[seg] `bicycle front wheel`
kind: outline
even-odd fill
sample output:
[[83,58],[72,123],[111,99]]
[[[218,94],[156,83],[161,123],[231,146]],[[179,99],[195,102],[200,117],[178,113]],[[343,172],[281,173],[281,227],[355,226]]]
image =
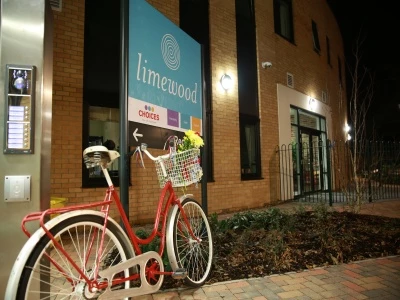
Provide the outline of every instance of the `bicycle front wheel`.
[[[133,255],[130,249],[129,242],[118,227],[109,221],[104,233],[103,247],[101,253],[99,251],[103,230],[104,218],[96,215],[80,215],[63,220],[51,229],[51,233],[80,269],[89,279],[93,280],[97,259],[99,258],[100,263],[97,269],[102,270],[127,260]],[[96,299],[102,292],[90,290],[85,280],[67,259],[59,249],[55,248],[53,242],[45,234],[36,245],[27,261],[21,275],[16,298],[28,300],[37,299]],[[130,284],[129,281],[113,288],[129,288]],[[121,276],[129,277],[129,270],[125,270]]]
[[[172,235],[168,235],[167,243],[173,243],[173,247],[168,247],[168,253],[173,270],[183,268],[187,270],[187,275],[184,279],[185,284],[192,287],[198,287],[204,284],[210,274],[213,256],[213,247],[211,231],[207,217],[202,208],[194,199],[186,198],[182,203],[182,210],[177,209],[172,213],[170,221],[172,224]],[[188,222],[186,224],[185,217]]]

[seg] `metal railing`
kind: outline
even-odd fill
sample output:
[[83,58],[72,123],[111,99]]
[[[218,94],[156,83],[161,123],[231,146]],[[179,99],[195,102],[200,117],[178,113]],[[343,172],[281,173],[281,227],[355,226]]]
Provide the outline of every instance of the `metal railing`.
[[325,144],[321,142],[311,144],[306,143],[283,145],[275,149],[279,160],[279,181],[280,200],[295,200],[309,202],[326,202],[331,205],[338,202],[348,202],[355,197],[359,197],[363,202],[386,199],[400,198],[400,142],[370,141],[358,144],[351,141],[336,141],[332,142],[328,140]]

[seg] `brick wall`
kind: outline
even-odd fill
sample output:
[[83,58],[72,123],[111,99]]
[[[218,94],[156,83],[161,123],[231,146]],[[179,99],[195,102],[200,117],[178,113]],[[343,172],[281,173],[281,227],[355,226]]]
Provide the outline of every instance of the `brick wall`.
[[[222,75],[227,72],[237,81],[235,17],[235,0],[209,0],[212,84],[214,182],[208,183],[208,213],[239,210],[267,205],[278,200],[279,167],[275,150],[278,143],[277,83],[286,85],[286,72],[293,74],[295,85],[294,89],[308,95],[310,90],[320,91],[313,97],[321,100],[320,90],[326,90],[333,116],[334,124],[342,124],[344,119],[345,99],[339,88],[337,60],[338,54],[344,63],[342,40],[339,29],[335,20],[325,1],[315,0],[293,1],[295,44],[290,43],[274,33],[273,8],[273,0],[255,1],[256,9],[257,51],[260,66],[262,61],[271,61],[274,67],[267,69],[259,68],[259,95],[261,127],[262,180],[248,181],[241,181],[240,172],[239,113],[237,84],[227,92],[220,87],[219,82]],[[70,203],[85,203],[103,199],[104,188],[82,189],[82,99],[83,77],[84,11],[84,0],[63,1],[63,12],[54,12],[54,68],[51,189],[52,196],[67,197]],[[134,159],[131,163],[130,219],[142,223],[154,218],[159,189],[153,164],[148,158],[145,169],[138,167]],[[173,22],[179,25],[179,0],[149,0],[149,2]],[[312,49],[311,18],[318,24],[321,53],[317,54]],[[331,67],[327,64],[325,36],[329,36],[331,49]],[[201,200],[201,187],[190,186],[185,193],[193,193],[196,199]],[[332,128],[334,136],[340,137],[342,133],[340,128]],[[154,155],[160,154],[161,150],[155,150]]]
[[53,11],[54,19],[54,46],[53,91],[52,132],[51,184],[51,196],[66,197],[72,202],[82,202],[87,193],[82,193],[81,184],[82,186],[82,159],[82,108],[84,33],[84,14],[85,10],[84,1],[78,0],[73,0],[69,1],[63,1],[63,7],[62,12]]

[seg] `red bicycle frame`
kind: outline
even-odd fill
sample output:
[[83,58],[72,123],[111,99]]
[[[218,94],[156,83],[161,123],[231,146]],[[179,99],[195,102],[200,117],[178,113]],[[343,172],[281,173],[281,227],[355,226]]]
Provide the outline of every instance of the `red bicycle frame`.
[[[160,194],[153,228],[151,234],[145,239],[138,238],[130,226],[128,218],[124,210],[118,194],[112,184],[108,187],[103,201],[89,204],[71,206],[60,208],[48,209],[42,212],[37,212],[31,213],[24,217],[21,226],[24,233],[30,238],[31,234],[26,227],[26,223],[33,221],[39,221],[40,226],[51,240],[56,248],[60,251],[80,275],[80,279],[82,279],[92,288],[103,289],[109,284],[106,282],[99,282],[86,276],[84,272],[73,260],[68,253],[48,229],[45,225],[49,215],[57,213],[59,214],[77,210],[92,209],[98,207],[101,212],[104,213],[104,222],[101,243],[97,254],[97,267],[103,250],[103,244],[105,232],[109,215],[109,209],[112,202],[114,201],[116,205],[123,224],[129,238],[133,246],[136,255],[143,254],[140,245],[149,244],[156,236],[160,237],[160,241],[158,252],[161,258],[164,252],[167,218],[169,209],[174,205],[178,205],[191,236],[198,241],[191,229],[190,224],[175,193],[170,181],[167,181]],[[133,274],[132,276],[124,278],[116,278],[111,285],[122,283],[131,280],[135,280],[139,278],[140,274]],[[148,269],[148,277],[153,279],[155,275],[172,275],[173,272],[160,272],[154,268]],[[59,264],[47,254],[47,256],[51,263],[63,274],[65,274],[67,280],[72,283],[73,279],[68,277]],[[99,269],[96,267],[93,278],[98,278]],[[159,231],[160,222],[162,222],[161,231]],[[92,232],[94,237],[96,232]],[[88,251],[87,258],[90,252]]]

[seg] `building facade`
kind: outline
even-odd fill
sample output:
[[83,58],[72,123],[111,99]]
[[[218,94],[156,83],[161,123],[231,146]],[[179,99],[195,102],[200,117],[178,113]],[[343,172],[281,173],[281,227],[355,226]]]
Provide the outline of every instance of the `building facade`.
[[[196,27],[187,20],[182,20],[191,9],[186,6],[199,1],[208,26],[206,33],[202,31],[200,40],[207,40],[206,55],[208,60],[205,77],[207,90],[208,120],[209,171],[206,198],[202,196],[200,185],[187,187],[184,192],[194,194],[195,199],[207,201],[208,213],[230,212],[261,207],[285,200],[281,192],[281,179],[285,176],[276,149],[281,145],[312,143],[345,138],[344,127],[346,123],[347,109],[345,89],[345,61],[342,37],[336,20],[326,1],[316,0],[268,0],[258,1],[212,0],[206,1],[148,0],[151,4],[175,24],[189,31]],[[109,137],[118,133],[118,108],[113,105],[96,105],[96,96],[87,101],[85,73],[85,58],[87,61],[87,30],[90,25],[84,0],[62,1],[62,10],[53,10],[54,21],[53,96],[52,117],[51,196],[67,198],[69,204],[89,203],[103,199],[105,187],[92,180],[94,175],[83,169],[82,152],[90,143],[104,143]],[[129,218],[134,222],[142,223],[153,219],[157,207],[159,188],[155,169],[149,160],[145,160],[146,169],[139,167],[134,159],[130,159]],[[318,172],[314,155],[312,175],[321,178],[308,186],[304,183],[297,183],[294,174],[292,195],[324,189],[323,175]],[[225,91],[219,82],[225,73],[233,79],[233,86]],[[89,132],[96,127],[96,122],[106,121],[105,115],[109,124],[99,132]],[[292,158],[292,172],[296,174],[296,159]],[[149,149],[156,154],[162,154],[161,150]],[[116,80],[105,75],[104,80]],[[317,163],[324,164],[322,157]],[[94,137],[102,137],[97,142]],[[60,157],[59,149],[63,150]]]

